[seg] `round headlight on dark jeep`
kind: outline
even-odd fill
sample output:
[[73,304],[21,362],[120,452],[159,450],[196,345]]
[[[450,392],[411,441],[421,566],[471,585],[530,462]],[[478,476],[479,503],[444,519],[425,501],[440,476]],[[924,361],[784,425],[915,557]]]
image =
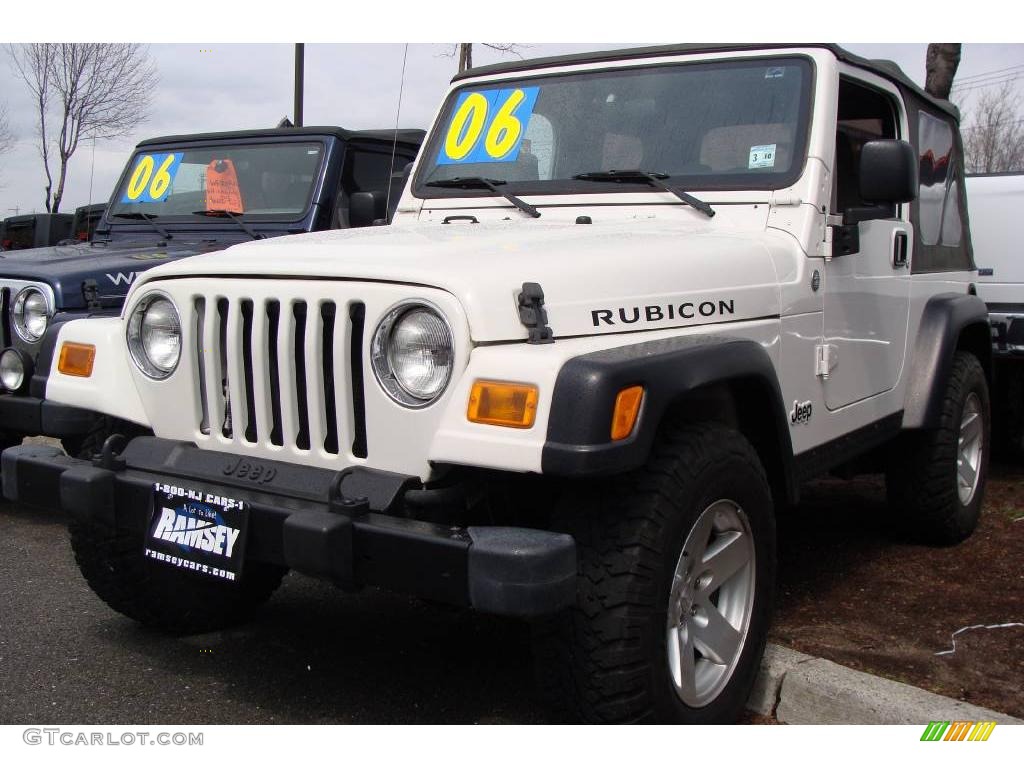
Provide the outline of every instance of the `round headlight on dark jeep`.
[[16,392],[22,388],[26,381],[28,376],[30,363],[22,352],[13,348],[7,348],[0,356],[0,382],[7,391]]
[[164,379],[174,371],[180,359],[181,345],[181,326],[178,313],[172,301],[162,293],[151,293],[136,303],[128,319],[127,330],[127,341],[130,353],[137,366],[148,376],[155,379]]
[[371,343],[371,362],[376,378],[386,392],[398,403],[411,408],[423,407],[435,401],[444,391],[451,377],[453,362],[453,347],[451,331],[443,316],[432,307],[419,303],[409,303],[393,308],[378,325]]
[[38,288],[28,287],[18,293],[13,304],[13,318],[15,330],[22,339],[31,343],[38,342],[46,332],[50,317],[46,297]]

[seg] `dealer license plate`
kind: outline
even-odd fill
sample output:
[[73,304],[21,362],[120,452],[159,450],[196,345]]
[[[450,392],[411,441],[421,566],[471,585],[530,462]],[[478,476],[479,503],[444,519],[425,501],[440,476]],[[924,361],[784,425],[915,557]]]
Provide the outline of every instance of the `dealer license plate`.
[[153,511],[148,531],[145,548],[145,557],[168,566],[185,570],[216,580],[236,581],[241,577],[248,524],[248,503],[200,488],[156,481],[153,492]]

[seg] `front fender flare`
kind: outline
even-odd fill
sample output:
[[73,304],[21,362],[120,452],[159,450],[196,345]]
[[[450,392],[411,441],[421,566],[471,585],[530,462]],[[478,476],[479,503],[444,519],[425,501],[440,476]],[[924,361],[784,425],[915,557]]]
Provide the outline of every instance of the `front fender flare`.
[[[737,396],[739,409],[751,412],[763,425],[760,435],[751,435],[777,491],[791,502],[797,498],[789,425],[774,365],[763,345],[748,339],[714,336],[689,336],[645,342],[570,358],[560,370],[554,388],[542,461],[544,474],[582,476],[627,471],[643,464],[647,459],[666,411],[688,393],[716,384],[726,384]],[[638,421],[630,437],[613,443],[610,439],[611,416],[618,391],[633,385],[644,385],[645,393]]]

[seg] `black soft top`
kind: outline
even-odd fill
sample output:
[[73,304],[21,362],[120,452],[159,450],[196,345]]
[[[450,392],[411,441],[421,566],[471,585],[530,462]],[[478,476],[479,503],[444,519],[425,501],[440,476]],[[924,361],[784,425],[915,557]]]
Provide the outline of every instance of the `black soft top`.
[[350,130],[335,126],[297,127],[244,130],[164,136],[142,140],[137,146],[141,147],[171,143],[202,142],[216,140],[306,136],[311,137],[329,135],[344,140],[367,140],[393,142],[397,139],[398,143],[419,146],[425,137],[425,131],[420,129],[392,129]]
[[903,71],[895,62],[889,60],[869,59],[856,55],[834,44],[814,43],[770,43],[766,44],[680,44],[600,51],[506,62],[473,68],[457,75],[452,79],[453,83],[470,77],[498,75],[542,68],[576,64],[592,63],[684,54],[714,53],[733,51],[742,52],[788,48],[821,48],[831,51],[839,60],[875,73],[913,92],[919,99],[944,112],[959,122],[959,112],[956,106],[946,100],[938,99],[928,94],[909,77]]

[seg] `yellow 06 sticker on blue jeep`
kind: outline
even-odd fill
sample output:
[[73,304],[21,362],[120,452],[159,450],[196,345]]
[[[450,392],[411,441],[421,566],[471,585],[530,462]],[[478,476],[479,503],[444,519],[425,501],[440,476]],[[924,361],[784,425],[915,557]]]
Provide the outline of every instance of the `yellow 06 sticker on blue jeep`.
[[173,153],[147,154],[139,157],[129,177],[121,203],[150,203],[161,202],[166,199],[183,157],[183,152]]
[[459,95],[444,135],[437,161],[437,165],[479,163],[514,162],[518,157],[524,134],[535,105],[540,87],[528,87],[464,92]]

